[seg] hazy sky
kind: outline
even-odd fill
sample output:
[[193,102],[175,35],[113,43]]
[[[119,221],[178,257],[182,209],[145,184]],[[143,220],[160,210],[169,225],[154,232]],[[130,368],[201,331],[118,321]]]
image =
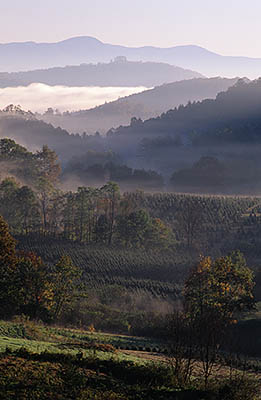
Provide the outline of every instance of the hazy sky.
[[135,46],[152,45],[165,47],[183,44],[196,44],[225,55],[242,55],[254,57],[261,57],[260,39],[261,35],[261,0],[255,0],[123,0],[46,0],[42,1],[28,0],[14,0],[10,1],[1,1],[0,42],[21,41],[56,41],[75,36],[84,35],[93,36],[105,42]]

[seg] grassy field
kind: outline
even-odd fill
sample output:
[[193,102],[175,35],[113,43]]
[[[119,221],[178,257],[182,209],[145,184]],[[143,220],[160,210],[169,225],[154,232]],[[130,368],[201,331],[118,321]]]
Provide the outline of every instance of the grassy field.
[[1,321],[0,326],[0,352],[4,352],[7,348],[13,351],[22,347],[32,352],[40,353],[46,351],[50,353],[72,354],[74,355],[81,352],[86,356],[94,354],[99,357],[106,358],[113,356],[118,358],[142,362],[140,356],[138,359],[131,355],[126,355],[123,350],[142,352],[166,352],[167,346],[166,342],[144,338],[121,335],[92,332],[76,329],[69,329],[58,327],[48,327],[41,325],[37,325],[29,321],[23,322],[15,322]]
[[[15,399],[22,400],[46,399],[63,400],[67,399],[86,400],[154,400],[173,399],[182,400],[191,399],[245,400],[258,399],[258,388],[261,374],[257,371],[249,371],[247,374],[238,370],[232,373],[227,366],[215,366],[213,380],[209,388],[204,388],[200,377],[202,373],[199,361],[195,366],[195,374],[187,385],[181,385],[174,371],[173,361],[163,351],[167,349],[167,344],[162,341],[152,340],[145,338],[108,334],[51,326],[37,325],[27,320],[17,320],[12,322],[0,321],[0,398],[4,400]],[[234,393],[239,391],[241,397],[235,397]],[[221,379],[221,383],[217,384],[216,379]],[[224,397],[225,391],[229,397]],[[252,398],[247,395],[253,393]],[[251,378],[257,379],[254,383]]]

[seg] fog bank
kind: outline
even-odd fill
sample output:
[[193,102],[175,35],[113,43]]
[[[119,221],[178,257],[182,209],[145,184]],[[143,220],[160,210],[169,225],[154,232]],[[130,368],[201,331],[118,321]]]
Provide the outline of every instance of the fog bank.
[[117,100],[118,98],[141,92],[148,88],[142,87],[77,87],[55,86],[50,86],[39,83],[34,83],[26,87],[11,87],[0,89],[0,107],[1,109],[5,107],[9,104],[19,104],[24,109],[29,109],[33,112],[44,112],[49,106],[60,111],[76,111],[80,109],[87,109],[112,101]]

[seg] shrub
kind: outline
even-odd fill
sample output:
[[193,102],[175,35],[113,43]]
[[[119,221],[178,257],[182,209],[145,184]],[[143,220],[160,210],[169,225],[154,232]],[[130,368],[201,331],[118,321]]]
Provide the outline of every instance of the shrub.
[[245,376],[240,377],[229,380],[219,387],[219,399],[226,400],[253,400],[258,393],[260,389],[260,385],[258,381],[254,378],[247,377]]

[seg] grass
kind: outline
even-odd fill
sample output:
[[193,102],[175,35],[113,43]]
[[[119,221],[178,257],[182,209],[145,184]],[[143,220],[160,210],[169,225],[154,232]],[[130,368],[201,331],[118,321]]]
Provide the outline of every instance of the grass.
[[29,321],[21,322],[16,322],[0,321],[0,352],[4,352],[8,348],[13,351],[23,347],[34,353],[48,352],[51,353],[76,355],[80,352],[86,356],[94,355],[102,359],[107,359],[113,356],[120,360],[129,360],[141,364],[147,361],[132,354],[127,354],[119,350],[121,349],[142,351],[149,350],[158,350],[162,346],[162,342],[153,341],[146,338],[142,338],[111,334],[101,333],[91,333],[86,331],[74,329],[68,329],[57,327],[48,327],[35,324]]
[[163,341],[152,339],[140,337],[112,334],[95,332],[93,333],[89,333],[85,331],[75,330],[69,329],[49,328],[51,332],[57,335],[58,334],[62,337],[66,337],[70,339],[74,339],[86,341],[96,341],[104,343],[109,344],[117,348],[138,350],[144,350],[149,349],[156,348],[160,349],[166,347],[166,343]]
[[[133,343],[141,345],[148,344],[148,340],[140,338],[128,338],[127,336],[96,333],[90,333],[80,330],[37,325],[29,321],[19,321],[9,322],[1,321],[0,326],[0,374],[1,400],[18,399],[64,399],[95,400],[156,399],[169,399],[172,394],[178,392],[172,387],[167,387],[166,374],[159,372],[161,368],[167,372],[167,367],[151,367],[146,360],[131,354],[126,354],[115,349],[112,344],[120,343],[122,346]],[[153,373],[155,377],[155,383],[160,383],[161,388],[153,387],[148,379],[153,381]],[[141,375],[148,382],[145,386],[141,381]],[[127,382],[130,376],[131,382]],[[100,346],[104,346],[101,351]]]
[[206,389],[202,389],[199,384],[193,383],[182,387],[177,384],[176,376],[168,365],[147,363],[143,365],[139,365],[135,362],[113,358],[101,359],[96,356],[89,356],[51,353],[45,352],[39,354],[30,352],[22,348],[13,352],[9,350],[4,353],[0,354],[0,376],[1,400],[45,400],[49,399],[64,400],[161,400],[257,400],[259,388],[257,382],[242,375],[218,382],[214,382]]
[[[45,400],[50,399],[65,400],[69,399],[82,400],[195,400],[225,400],[249,400],[258,399],[257,395],[258,389],[250,374],[246,375],[238,372],[232,383],[233,394],[230,389],[229,376],[229,368],[223,367],[223,375],[218,378],[224,385],[214,382],[211,389],[203,390],[199,383],[200,370],[199,365],[195,368],[196,373],[191,382],[184,387],[180,387],[172,368],[164,355],[159,356],[150,352],[141,351],[158,346],[165,346],[163,342],[142,338],[94,332],[50,326],[38,325],[22,318],[12,322],[0,321],[0,398],[4,400]],[[256,397],[233,397],[239,387],[241,391],[254,393]],[[217,394],[223,392],[228,393],[228,398]],[[115,349],[121,347],[130,350]],[[132,352],[131,348],[140,349]]]

